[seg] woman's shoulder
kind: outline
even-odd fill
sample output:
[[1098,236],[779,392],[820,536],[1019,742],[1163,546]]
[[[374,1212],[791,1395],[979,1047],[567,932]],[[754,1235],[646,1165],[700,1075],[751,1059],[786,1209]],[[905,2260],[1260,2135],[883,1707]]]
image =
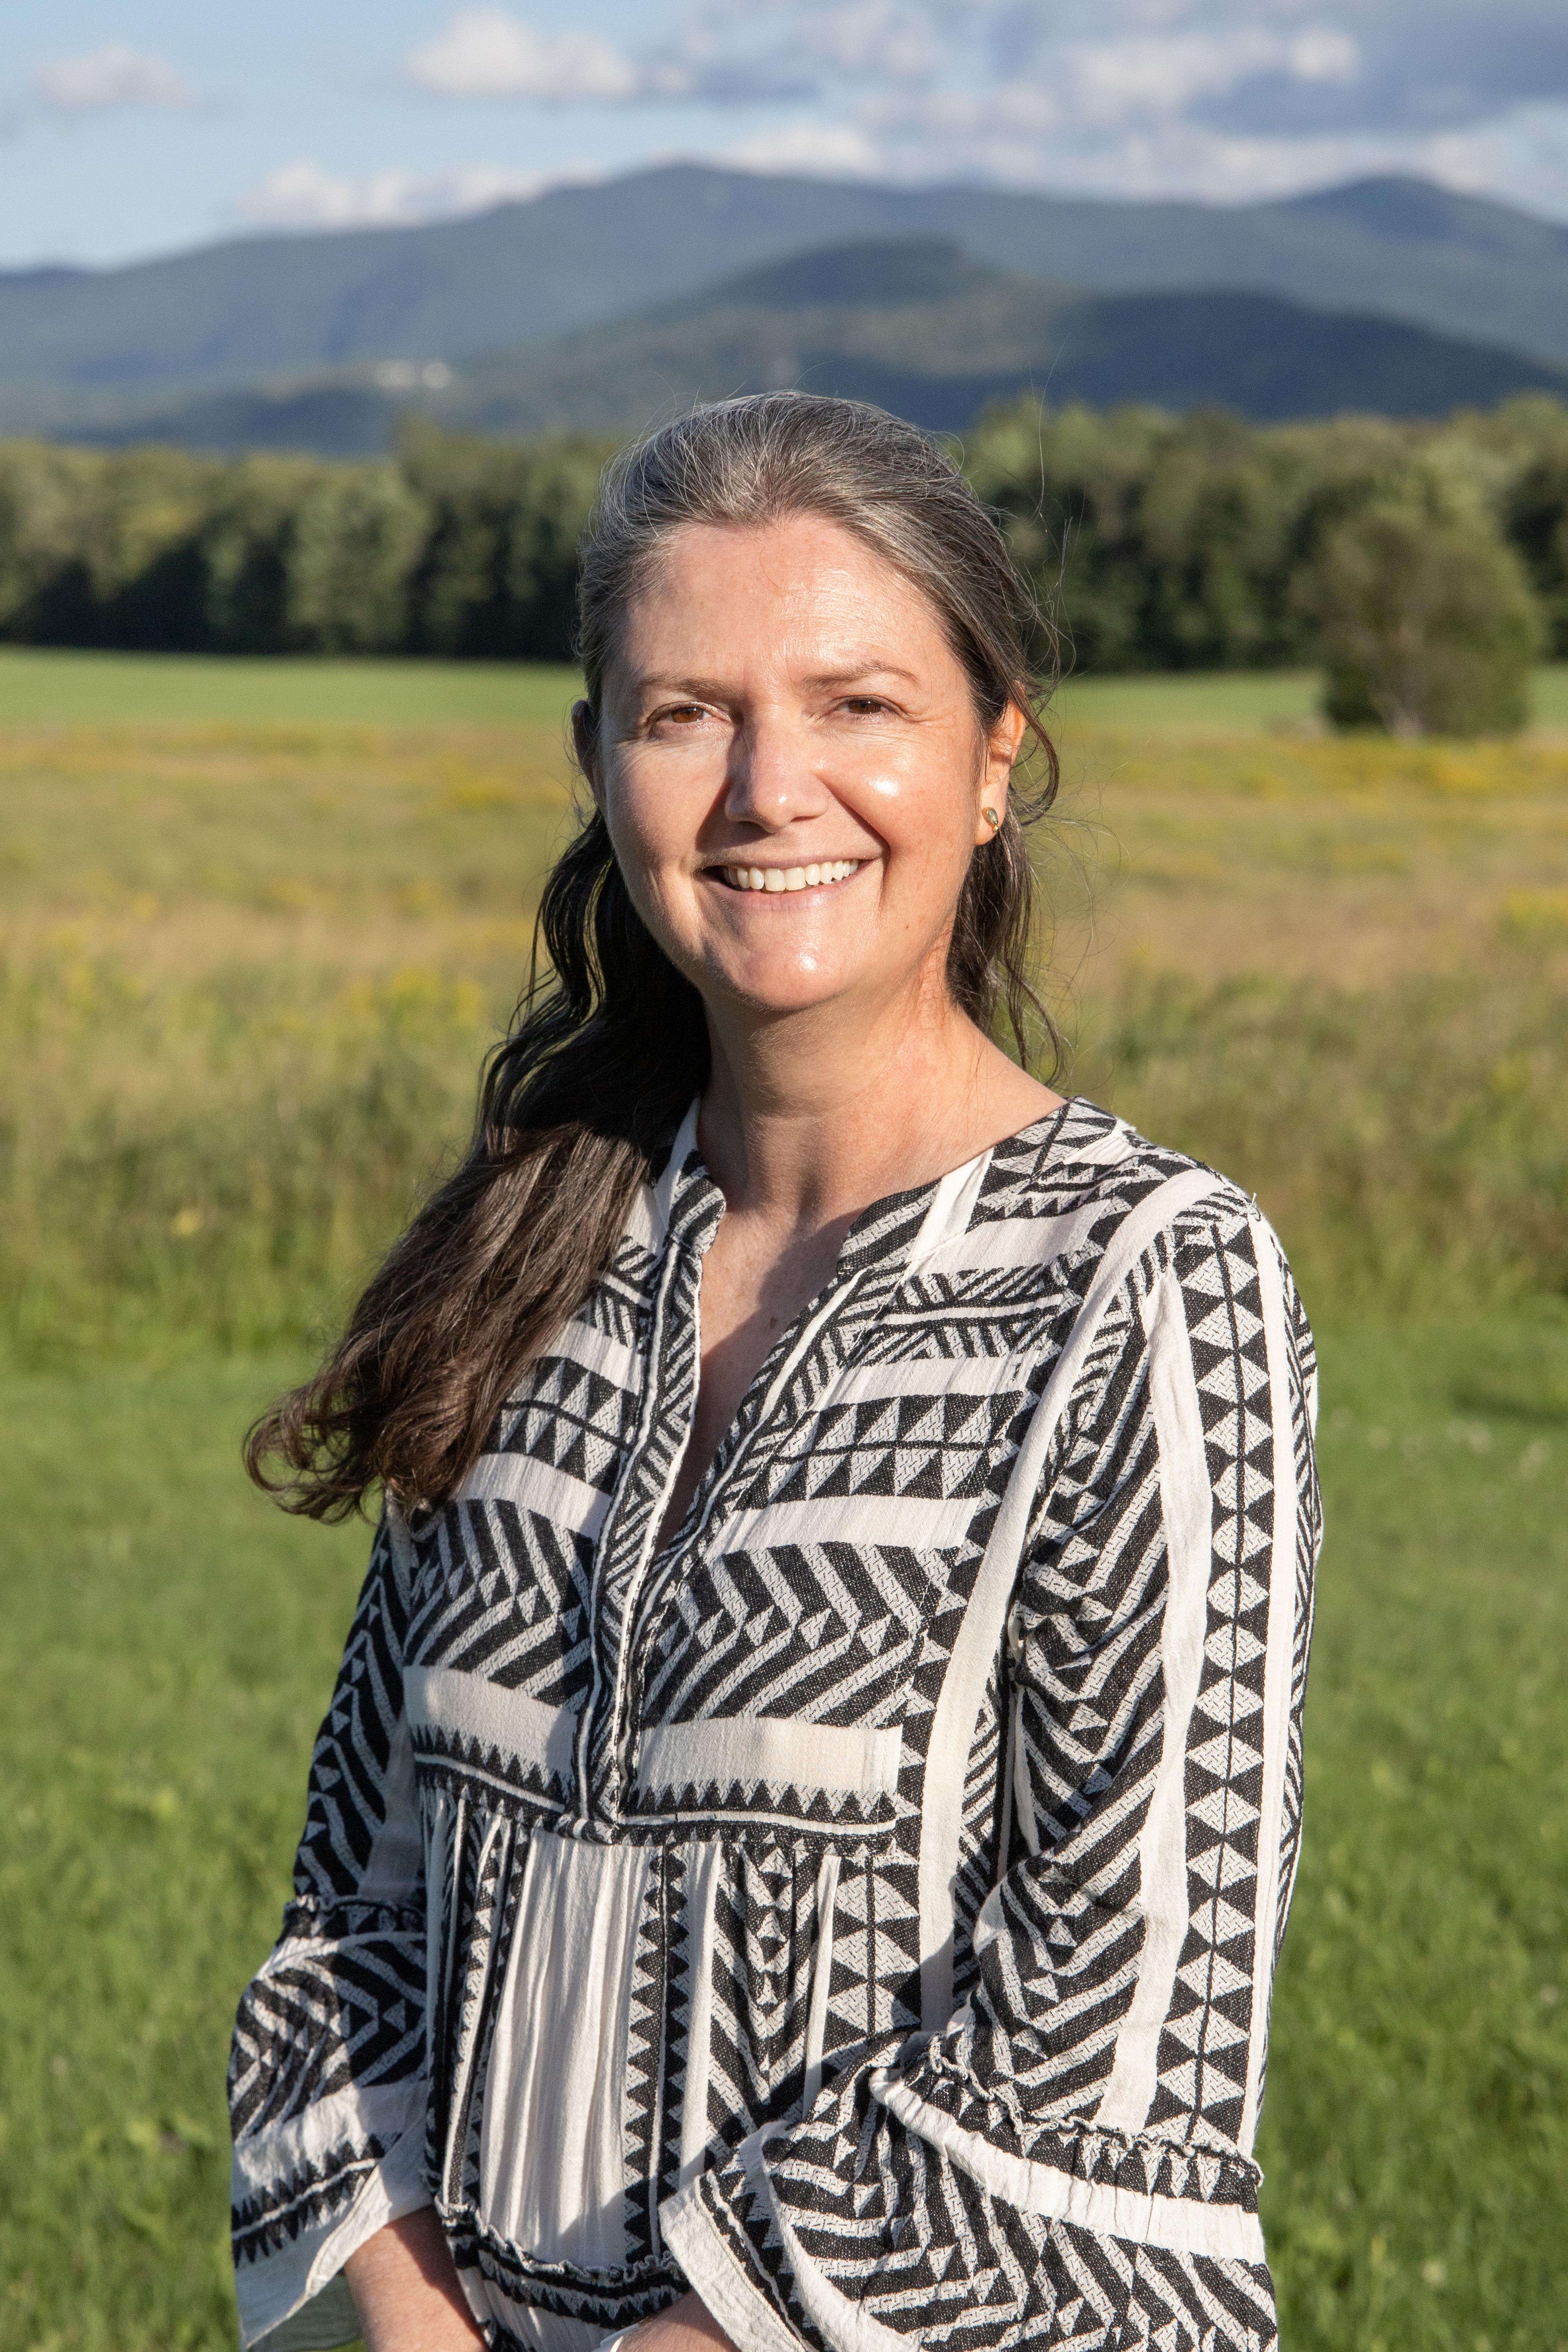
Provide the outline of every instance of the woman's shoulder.
[[1235,1181],[1190,1153],[1153,1141],[1118,1116],[1082,1097],[1072,1097],[1052,1118],[995,1149],[975,1209],[973,1234],[987,1258],[1008,1261],[1027,1282],[1062,1288],[1072,1297],[1074,1320],[1086,1309],[1094,1322],[1117,1296],[1152,1295],[1163,1274],[1174,1277],[1188,1328],[1197,1336],[1216,1318],[1236,1345],[1276,1316],[1291,1354],[1311,1365],[1311,1331],[1281,1244],[1255,1198]]
[[1055,1226],[1068,1219],[1081,1233],[1080,1244],[1107,1244],[1131,1219],[1140,1230],[1206,1216],[1226,1222],[1263,1223],[1255,1200],[1222,1172],[1184,1151],[1151,1140],[1123,1118],[1084,1097],[1073,1097],[1049,1117],[994,1149],[976,1205],[977,1217]]

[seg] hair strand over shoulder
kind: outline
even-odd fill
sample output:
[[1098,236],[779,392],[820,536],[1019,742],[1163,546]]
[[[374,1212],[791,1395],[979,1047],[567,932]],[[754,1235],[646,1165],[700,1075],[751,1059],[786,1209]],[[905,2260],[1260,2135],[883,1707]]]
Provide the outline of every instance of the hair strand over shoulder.
[[[273,1405],[250,1430],[245,1454],[251,1475],[287,1508],[327,1520],[350,1515],[379,1484],[409,1510],[449,1499],[479,1454],[520,1372],[574,1314],[614,1256],[634,1198],[708,1074],[709,1045],[700,997],[660,950],[633,907],[601,816],[590,813],[546,879],[529,979],[509,1034],[487,1062],[473,1138],[460,1164],[423,1205],[375,1272],[316,1376]],[[757,529],[791,515],[821,515],[857,535],[929,598],[969,677],[979,722],[989,729],[1012,702],[1026,713],[1037,744],[1029,783],[1014,791],[1000,833],[973,857],[955,915],[947,968],[954,1001],[987,1032],[1004,1019],[1025,1061],[1032,1025],[1056,1054],[1056,1033],[1028,978],[1036,903],[1025,827],[1052,803],[1058,784],[1057,756],[1040,720],[1028,647],[1045,628],[998,528],[950,457],[913,426],[861,403],[775,392],[700,407],[626,450],[608,468],[579,557],[579,642],[589,728],[595,727],[623,620],[672,533],[692,523]]]

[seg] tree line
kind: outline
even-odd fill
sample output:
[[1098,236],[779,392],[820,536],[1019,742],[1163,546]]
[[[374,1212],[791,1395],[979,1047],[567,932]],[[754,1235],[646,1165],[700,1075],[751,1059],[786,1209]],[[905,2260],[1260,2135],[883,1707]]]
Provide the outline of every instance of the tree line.
[[[1260,429],[1222,412],[1046,410],[1027,400],[987,414],[960,452],[974,486],[999,511],[1042,604],[1042,653],[1053,633],[1079,673],[1329,664],[1331,712],[1350,723],[1506,725],[1528,664],[1544,649],[1568,656],[1568,407],[1534,396],[1433,425],[1358,417]],[[0,637],[16,642],[172,650],[564,659],[571,654],[575,543],[610,444],[580,437],[510,445],[446,434],[420,423],[388,460],[352,465],[264,455],[223,461],[156,446],[110,454],[17,441],[0,445]],[[1467,709],[1416,709],[1466,658],[1489,677],[1455,688]]]
[[517,446],[449,435],[422,425],[408,432],[395,459],[353,464],[258,454],[226,461],[153,445],[110,454],[26,441],[0,442],[0,639],[28,644],[192,652],[416,655],[559,661],[570,658],[575,592],[575,546],[612,443],[563,439]]

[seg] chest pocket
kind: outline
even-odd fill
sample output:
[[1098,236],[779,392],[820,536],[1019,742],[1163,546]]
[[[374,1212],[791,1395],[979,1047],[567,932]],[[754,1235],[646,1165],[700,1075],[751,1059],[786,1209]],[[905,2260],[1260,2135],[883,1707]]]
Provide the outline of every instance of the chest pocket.
[[632,1762],[629,1809],[640,1818],[698,1827],[752,1824],[770,1832],[807,1830],[859,1841],[889,1831],[896,1818],[909,1700],[945,1562],[907,1545],[834,1541],[733,1545],[738,1524],[731,1518],[723,1528],[724,1549],[678,1562],[643,1650],[638,1736]]

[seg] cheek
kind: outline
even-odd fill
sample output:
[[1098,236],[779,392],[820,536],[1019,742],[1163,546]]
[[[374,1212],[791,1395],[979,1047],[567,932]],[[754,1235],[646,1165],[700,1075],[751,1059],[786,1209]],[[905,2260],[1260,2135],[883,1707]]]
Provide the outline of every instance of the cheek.
[[929,745],[902,748],[868,762],[844,798],[885,843],[894,869],[901,867],[908,881],[926,876],[933,887],[942,887],[943,878],[966,868],[973,844],[973,792],[970,777],[970,749],[966,742],[938,750]]
[[659,946],[680,965],[694,942],[696,887],[689,872],[695,829],[685,822],[679,792],[638,789],[637,782],[619,777],[608,781],[600,803],[616,857],[634,908]]
[[684,803],[676,780],[666,778],[656,781],[624,770],[608,778],[601,803],[613,845],[628,877],[635,871],[653,881],[675,861],[689,856],[694,842],[694,826],[688,821]]

